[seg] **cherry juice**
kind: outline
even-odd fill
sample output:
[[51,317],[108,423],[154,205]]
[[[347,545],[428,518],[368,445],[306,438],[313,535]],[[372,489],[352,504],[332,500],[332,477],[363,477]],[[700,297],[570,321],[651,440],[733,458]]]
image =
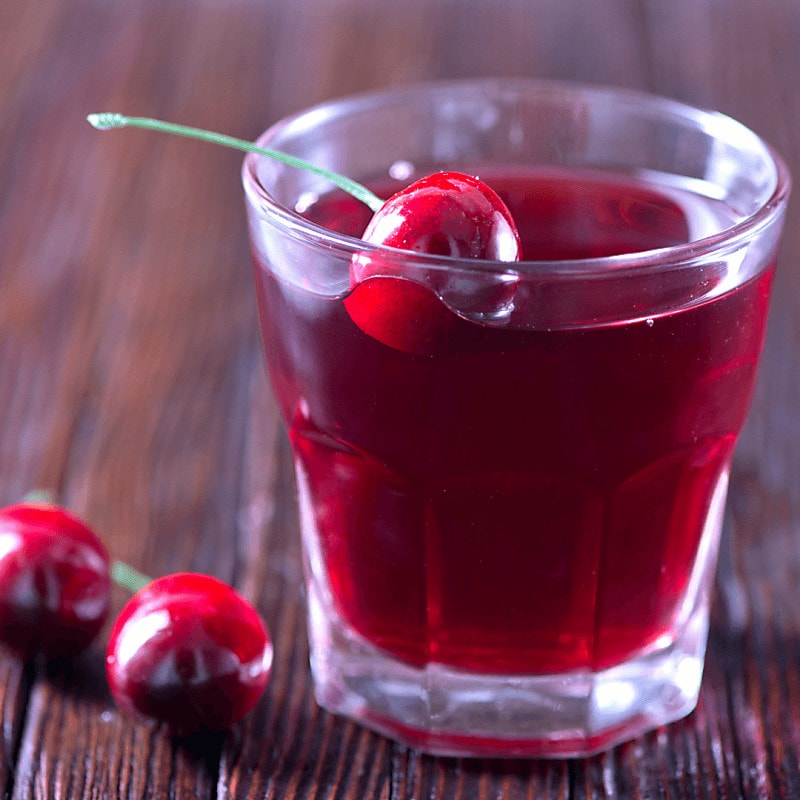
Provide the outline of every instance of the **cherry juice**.
[[[636,306],[661,307],[653,296],[637,296],[635,278],[626,320],[583,319],[566,326],[538,325],[531,310],[544,288],[524,279],[498,301],[511,310],[503,320],[450,307],[431,288],[393,277],[369,279],[336,296],[324,296],[276,277],[256,262],[259,305],[272,383],[288,426],[297,469],[301,505],[312,530],[305,532],[308,558],[342,622],[374,647],[412,665],[437,663],[472,672],[537,675],[610,667],[671,640],[685,615],[699,551],[710,536],[707,520],[722,499],[736,437],[748,408],[763,337],[772,269],[699,301],[686,297],[650,316]],[[479,173],[507,202],[521,232],[525,261],[584,259],[670,247],[720,230],[736,220],[718,201],[636,179],[554,171],[505,173]],[[438,308],[414,321],[437,328],[422,347],[407,347],[371,333],[365,321],[410,289]],[[335,192],[304,210],[310,220],[357,238],[370,213],[354,200]],[[587,281],[569,302],[578,307],[583,296],[602,300],[605,284]],[[669,299],[667,278],[659,289]]]

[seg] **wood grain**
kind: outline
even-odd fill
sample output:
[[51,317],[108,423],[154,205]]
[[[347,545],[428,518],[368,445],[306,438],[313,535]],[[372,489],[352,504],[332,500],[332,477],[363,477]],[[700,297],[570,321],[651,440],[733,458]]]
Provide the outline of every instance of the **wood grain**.
[[99,135],[83,119],[91,111],[112,110],[160,116],[251,138],[279,117],[334,95],[421,79],[485,75],[533,75],[641,88],[730,113],[766,136],[800,176],[800,6],[790,0],[671,1],[649,0],[387,0],[226,0],[125,0],[4,0],[0,19],[0,502],[11,502],[35,485],[50,488],[98,528],[115,554],[154,574],[183,569],[205,570],[231,582],[259,606],[275,636],[275,676],[256,712],[226,736],[179,741],[118,715],[104,685],[101,641],[75,664],[25,665],[0,654],[0,784],[12,798],[475,798],[704,798],[800,798],[800,212],[791,205],[759,385],[737,454],[716,592],[708,661],[699,707],[689,718],[593,759],[549,762],[440,759],[421,755],[318,709],[311,694],[295,495],[287,443],[262,365],[236,153],[132,130]]

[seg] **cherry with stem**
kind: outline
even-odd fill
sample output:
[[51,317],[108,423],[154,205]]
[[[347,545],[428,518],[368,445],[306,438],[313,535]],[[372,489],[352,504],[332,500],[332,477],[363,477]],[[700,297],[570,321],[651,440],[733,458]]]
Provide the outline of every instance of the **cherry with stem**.
[[[145,117],[130,117],[115,113],[90,114],[87,119],[95,128],[103,130],[125,127],[138,127],[198,139],[248,152],[254,152],[321,176],[368,206],[374,213],[362,237],[365,242],[419,254],[507,262],[518,261],[522,255],[519,234],[508,208],[495,192],[475,177],[452,171],[440,172],[418,179],[385,201],[353,179],[319,167],[303,159],[230,136]],[[350,267],[350,286],[354,292],[343,302],[350,318],[365,333],[388,347],[417,355],[428,355],[439,349],[454,321],[453,313],[441,300],[448,287],[441,280],[435,286],[415,279],[415,273],[383,251],[368,250],[353,254]],[[504,302],[509,306],[511,297],[503,297]]]

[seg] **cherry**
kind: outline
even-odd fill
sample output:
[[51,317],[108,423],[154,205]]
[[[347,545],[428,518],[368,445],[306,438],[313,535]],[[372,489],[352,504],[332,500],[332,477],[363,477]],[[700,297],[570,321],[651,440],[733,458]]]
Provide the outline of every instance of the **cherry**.
[[[145,117],[133,117],[107,112],[87,115],[88,123],[100,130],[137,127],[198,139],[249,152],[254,152],[324,177],[365,204],[375,213],[362,238],[368,242],[406,251],[442,256],[509,262],[521,259],[520,237],[508,208],[494,191],[473,176],[451,171],[439,172],[419,179],[384,202],[364,186],[351,179],[294,156],[222,134]],[[503,276],[494,284],[490,281],[488,296],[479,282],[463,278],[463,274],[431,265],[428,276],[407,273],[407,257],[394,257],[387,252],[357,254],[352,258],[350,272],[351,293],[343,303],[354,322],[366,333],[386,345],[413,354],[430,354],[439,349],[457,318],[447,306],[480,318],[500,316],[512,307],[516,283]]]
[[[476,177],[449,171],[435,173],[419,179],[389,198],[371,219],[362,237],[365,241],[407,251],[439,256],[512,262],[521,258],[520,238],[511,213],[497,194]],[[353,291],[345,300],[345,306],[354,322],[366,333],[386,345],[409,353],[426,354],[434,351],[456,319],[439,297],[462,297],[469,294],[470,282],[454,271],[448,271],[433,265],[425,270],[424,283],[417,281],[421,268],[415,274],[407,270],[406,259],[385,252],[356,254],[351,260],[350,281]]]
[[57,505],[44,502],[23,502],[0,509],[0,641],[26,660],[41,652],[47,658],[75,655],[86,647],[101,629],[108,615],[110,591],[110,574],[109,555],[104,545],[84,522]]
[[123,608],[111,631],[106,656],[106,673],[112,695],[121,709],[135,716],[163,723],[176,735],[187,735],[202,730],[224,730],[239,720],[252,709],[262,695],[270,675],[273,650],[265,625],[255,609],[229,586],[213,577],[194,573],[178,573],[156,579],[139,590]]

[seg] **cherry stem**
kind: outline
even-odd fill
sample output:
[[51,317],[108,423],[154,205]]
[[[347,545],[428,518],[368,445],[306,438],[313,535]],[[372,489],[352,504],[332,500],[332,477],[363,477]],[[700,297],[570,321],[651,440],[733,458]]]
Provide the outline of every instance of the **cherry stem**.
[[134,594],[150,583],[153,580],[129,565],[121,561],[115,560],[112,565],[111,576],[113,581],[118,585]]
[[106,130],[125,127],[135,127],[159,131],[202,140],[243,151],[256,153],[320,176],[326,179],[368,206],[374,212],[378,211],[385,202],[363,185],[347,177],[320,167],[300,158],[275,150],[262,148],[251,142],[222,134],[145,117],[128,117],[118,113],[104,112],[87,115],[87,121],[98,130]]

